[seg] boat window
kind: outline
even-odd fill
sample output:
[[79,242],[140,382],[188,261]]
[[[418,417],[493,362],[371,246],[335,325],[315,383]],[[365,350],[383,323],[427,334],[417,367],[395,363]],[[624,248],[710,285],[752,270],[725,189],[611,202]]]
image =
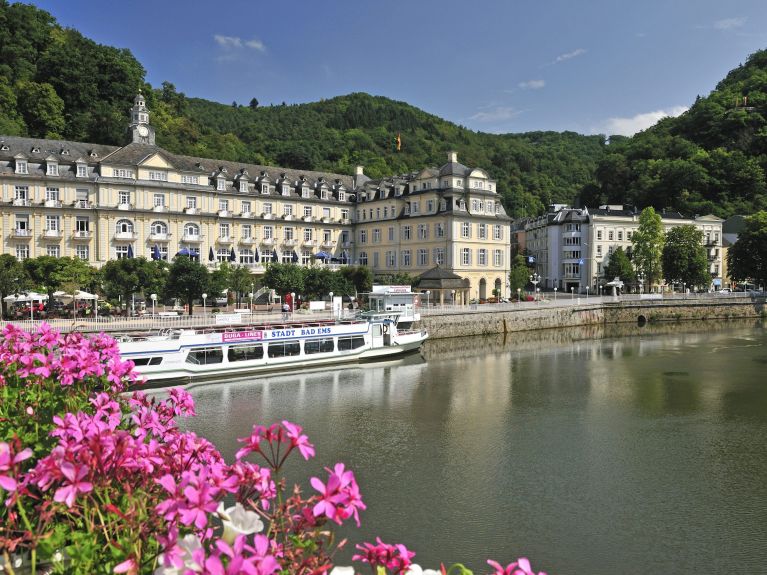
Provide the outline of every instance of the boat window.
[[345,337],[338,337],[338,350],[341,351],[356,349],[364,346],[365,342],[364,337],[360,336],[349,336]]
[[223,351],[221,347],[217,347],[213,348],[203,348],[190,350],[185,362],[199,364],[210,364],[221,363],[223,360]]
[[288,356],[296,356],[300,354],[300,343],[297,341],[290,341],[270,343],[268,346],[268,357],[273,358]]
[[141,357],[139,358],[135,358],[132,360],[135,366],[155,365],[159,365],[162,361],[162,357],[154,357],[150,358],[146,357]]
[[230,346],[228,350],[228,358],[229,362],[263,359],[263,347],[260,343],[256,345],[250,345]]
[[382,326],[379,324],[374,324],[373,327],[373,335],[379,337],[377,336],[381,336],[382,332]]
[[333,352],[334,350],[334,343],[332,338],[323,338],[321,339],[308,340],[304,342],[304,354],[310,354]]

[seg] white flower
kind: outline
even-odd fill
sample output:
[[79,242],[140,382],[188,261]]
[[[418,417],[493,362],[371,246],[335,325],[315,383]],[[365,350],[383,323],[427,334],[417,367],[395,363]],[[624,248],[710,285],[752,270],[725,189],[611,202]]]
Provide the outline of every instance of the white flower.
[[194,551],[203,547],[198,537],[192,534],[187,534],[175,544],[183,552],[181,558],[184,564],[180,567],[172,566],[164,566],[163,561],[164,557],[161,553],[158,557],[158,561],[161,565],[155,571],[153,575],[181,575],[189,570],[197,573],[202,572],[201,566],[196,563],[193,558]]
[[441,575],[440,571],[431,569],[423,569],[417,564],[412,564],[405,573],[405,575]]
[[331,570],[329,575],[355,575],[354,568],[349,566],[339,567],[341,566],[336,566]]
[[218,505],[217,512],[223,523],[224,529],[222,539],[231,545],[237,536],[241,534],[247,535],[263,531],[264,525],[257,513],[252,511],[246,510],[240,503],[236,503],[234,507],[224,508],[223,502]]

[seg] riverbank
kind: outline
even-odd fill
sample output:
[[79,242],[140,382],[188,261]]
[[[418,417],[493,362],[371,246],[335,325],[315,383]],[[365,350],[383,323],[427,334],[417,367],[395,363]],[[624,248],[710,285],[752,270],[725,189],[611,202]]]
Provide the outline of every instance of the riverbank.
[[565,328],[607,324],[682,321],[695,321],[717,319],[743,319],[766,317],[765,296],[729,298],[700,296],[695,298],[631,299],[594,298],[594,300],[564,301],[557,305],[552,302],[529,302],[518,304],[476,306],[464,311],[432,309],[422,315],[421,324],[428,330],[430,339],[435,339],[521,332],[535,330]]

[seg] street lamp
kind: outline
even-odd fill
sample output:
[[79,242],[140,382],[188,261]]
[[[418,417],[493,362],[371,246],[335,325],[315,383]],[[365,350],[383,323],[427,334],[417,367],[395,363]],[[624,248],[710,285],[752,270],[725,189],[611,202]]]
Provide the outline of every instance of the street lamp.
[[686,297],[686,282],[683,282],[683,297],[687,298]]
[[571,292],[571,300],[574,300],[574,286],[571,286],[570,290]]
[[554,286],[553,291],[554,289],[554,300],[556,303],[557,291],[557,286]]
[[426,306],[428,310],[429,305],[429,302],[430,290],[426,290],[425,295],[426,293],[427,302]]
[[589,286],[587,284],[586,289],[586,298],[588,299],[589,290]]
[[521,303],[521,288],[517,288],[518,304],[519,306]]
[[536,300],[539,305],[540,302],[540,288],[537,288],[536,286]]
[[291,292],[291,314],[293,315],[295,311],[295,300],[296,296],[295,292]]
[[249,310],[252,315],[253,311],[253,291],[250,291],[249,294],[249,299],[250,303]]
[[[537,273],[537,272],[531,275],[530,276],[530,282],[533,284],[536,295],[538,292],[537,285],[540,281],[540,277]],[[537,300],[537,295],[536,298]]]
[[333,298],[334,294],[331,290],[329,293],[330,302],[331,312],[332,317],[335,319],[335,311],[333,305]]
[[203,315],[207,314],[206,313],[206,299],[208,294],[206,293],[202,293],[203,305]]
[[152,314],[154,317],[155,313],[155,309],[157,297],[157,295],[156,293],[152,293],[151,295],[150,293],[150,298],[152,301]]

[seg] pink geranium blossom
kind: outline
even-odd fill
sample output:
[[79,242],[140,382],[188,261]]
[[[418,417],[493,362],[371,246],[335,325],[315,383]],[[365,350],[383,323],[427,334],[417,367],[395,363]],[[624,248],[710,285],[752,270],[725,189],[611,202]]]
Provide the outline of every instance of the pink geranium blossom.
[[499,563],[493,560],[488,560],[487,563],[495,569],[492,575],[547,575],[543,572],[535,573],[532,569],[530,562],[527,558],[520,558],[516,561],[511,563],[504,567]]

